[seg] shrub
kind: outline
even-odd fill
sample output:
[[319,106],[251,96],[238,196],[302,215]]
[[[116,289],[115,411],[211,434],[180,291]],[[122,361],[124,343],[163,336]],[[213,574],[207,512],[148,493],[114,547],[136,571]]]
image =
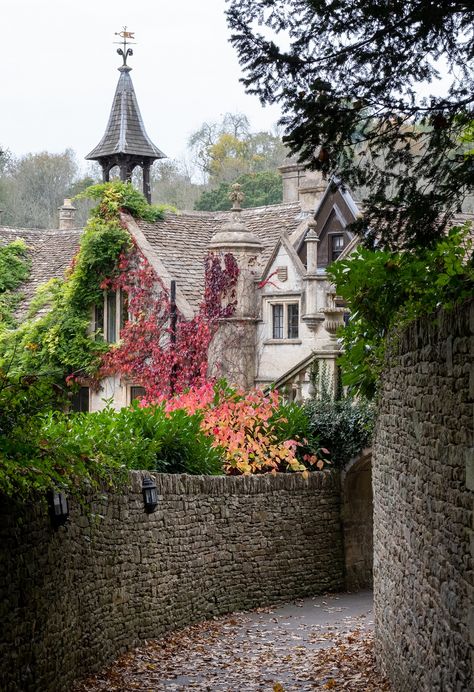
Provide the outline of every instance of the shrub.
[[304,471],[314,466],[321,469],[324,465],[318,448],[317,441],[308,429],[308,423],[302,410],[295,404],[283,405],[277,392],[266,393],[257,389],[246,392],[231,389],[222,382],[213,387],[210,382],[200,387],[191,389],[187,392],[176,396],[166,402],[167,411],[183,408],[190,413],[202,412],[201,428],[213,441],[213,445],[222,449],[225,473],[232,475],[271,472]]
[[[44,407],[58,402],[47,401],[47,397],[52,390],[49,383],[39,383],[37,390],[27,384],[16,388],[14,398],[10,399],[8,416],[3,409],[0,419],[3,433],[0,437],[0,491],[10,495],[16,493],[26,496],[35,491],[44,491],[54,485],[72,490],[86,484],[95,487],[114,487],[126,480],[128,469],[157,471],[169,473],[218,474],[223,472],[221,449],[201,430],[201,413],[189,414],[181,408],[167,413],[162,405],[139,409],[137,405],[117,411],[109,408],[93,413],[68,413],[50,410],[45,412]],[[5,403],[6,396],[0,397],[0,402]]]
[[432,247],[420,248],[415,252],[391,252],[379,249],[371,250],[361,247],[349,257],[332,263],[328,269],[328,274],[336,286],[338,294],[346,300],[351,313],[348,325],[341,329],[340,335],[345,351],[339,361],[342,369],[343,383],[356,392],[369,397],[375,394],[378,380],[384,364],[387,336],[397,339],[396,332],[421,315],[429,314],[441,307],[449,310],[456,304],[472,296],[474,288],[473,242],[467,224],[462,227],[455,227]]
[[372,404],[364,400],[355,400],[351,398],[343,398],[335,401],[327,397],[321,399],[313,399],[305,404],[305,412],[308,418],[310,433],[318,439],[320,444],[328,450],[330,457],[334,464],[340,467],[347,463],[366,447],[370,446],[374,428],[375,418],[375,409]]

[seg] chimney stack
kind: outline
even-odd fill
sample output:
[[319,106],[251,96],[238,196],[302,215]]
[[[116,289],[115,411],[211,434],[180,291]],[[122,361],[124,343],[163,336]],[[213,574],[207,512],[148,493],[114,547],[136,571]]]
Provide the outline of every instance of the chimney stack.
[[65,199],[63,205],[58,208],[59,212],[59,230],[70,230],[75,228],[75,216],[76,208],[72,204],[71,199]]
[[283,203],[287,202],[300,201],[302,210],[309,212],[314,211],[326,188],[327,184],[322,173],[317,171],[311,171],[303,164],[295,163],[280,166],[279,169],[283,179]]

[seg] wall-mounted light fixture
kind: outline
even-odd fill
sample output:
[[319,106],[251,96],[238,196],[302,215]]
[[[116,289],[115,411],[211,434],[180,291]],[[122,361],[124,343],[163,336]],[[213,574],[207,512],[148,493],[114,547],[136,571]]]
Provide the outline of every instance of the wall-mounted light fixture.
[[67,497],[65,493],[57,490],[53,490],[48,493],[49,512],[52,525],[56,528],[65,524],[69,516],[69,510]]
[[148,513],[154,512],[157,506],[158,502],[157,486],[153,479],[148,477],[143,479],[142,487],[145,511]]

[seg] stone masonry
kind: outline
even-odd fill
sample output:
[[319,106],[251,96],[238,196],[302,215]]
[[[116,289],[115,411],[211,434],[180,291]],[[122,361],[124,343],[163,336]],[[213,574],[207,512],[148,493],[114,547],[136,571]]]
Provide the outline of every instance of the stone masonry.
[[452,312],[442,313],[414,324],[393,344],[383,381],[373,463],[374,509],[374,587],[377,657],[396,690],[402,692],[466,692],[473,689],[474,651],[473,568],[474,537],[472,529],[474,501],[473,411],[474,393],[474,299]]
[[141,489],[142,473],[131,473],[131,487],[122,494],[108,495],[84,506],[72,501],[69,525],[53,530],[43,503],[20,508],[4,498],[0,503],[0,586],[1,598],[0,689],[4,692],[67,692],[74,679],[94,671],[128,648],[175,628],[222,613],[344,588],[344,562],[341,536],[339,475],[333,472],[313,473],[307,480],[293,474],[246,477],[213,477],[156,475],[160,503],[154,514],[144,513]]

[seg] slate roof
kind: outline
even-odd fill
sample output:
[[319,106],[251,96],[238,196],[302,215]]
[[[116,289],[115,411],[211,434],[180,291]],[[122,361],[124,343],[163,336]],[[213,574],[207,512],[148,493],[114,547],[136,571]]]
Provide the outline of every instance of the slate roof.
[[127,66],[118,67],[121,74],[118,82],[107,127],[104,135],[99,143],[85,158],[89,160],[97,160],[118,154],[126,154],[147,157],[154,159],[164,158],[165,154],[158,149],[147,135],[141,115],[130,74],[131,68]]
[[77,229],[65,231],[59,230],[43,230],[0,227],[0,245],[7,244],[17,239],[23,239],[28,247],[28,252],[31,259],[31,270],[28,280],[19,288],[25,297],[16,316],[20,317],[25,314],[37,288],[52,278],[61,278],[79,247],[79,240],[83,229]]
[[[180,289],[188,301],[194,308],[198,307],[203,295],[204,285],[204,261],[212,235],[218,231],[229,218],[229,212],[183,212],[178,214],[167,213],[165,219],[153,223],[137,222],[140,228],[171,274],[175,278]],[[261,263],[262,269],[282,232],[293,233],[304,220],[299,202],[288,203],[242,210],[244,224],[261,240],[263,247]]]

